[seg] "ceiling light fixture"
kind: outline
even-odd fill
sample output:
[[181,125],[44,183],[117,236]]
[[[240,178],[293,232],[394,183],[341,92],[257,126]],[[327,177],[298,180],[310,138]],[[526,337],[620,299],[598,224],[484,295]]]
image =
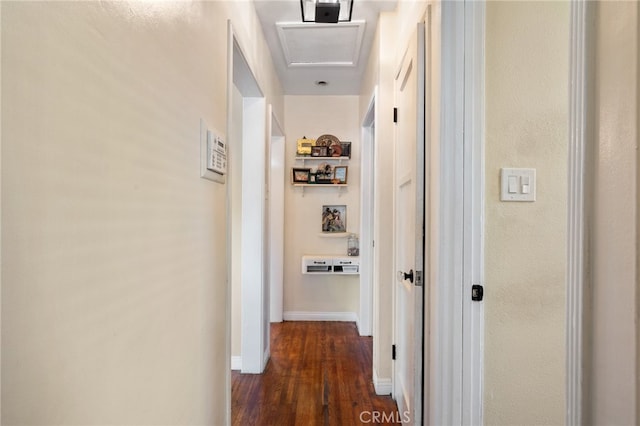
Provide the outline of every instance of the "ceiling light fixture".
[[302,22],[331,23],[346,22],[350,22],[352,17],[353,0],[300,0],[302,18]]

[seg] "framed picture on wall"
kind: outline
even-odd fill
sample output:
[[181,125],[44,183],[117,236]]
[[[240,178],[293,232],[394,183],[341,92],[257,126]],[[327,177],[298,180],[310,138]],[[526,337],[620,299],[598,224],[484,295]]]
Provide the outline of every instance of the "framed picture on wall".
[[309,168],[292,168],[292,181],[294,184],[297,183],[309,183],[309,179],[311,171]]
[[334,177],[333,179],[335,183],[340,184],[347,184],[348,166],[335,166],[334,169]]
[[341,148],[342,149],[341,156],[351,158],[351,142],[340,142]]
[[322,233],[341,233],[346,232],[346,224],[347,216],[346,205],[322,205]]
[[328,148],[325,146],[313,146],[311,150],[311,156],[314,157],[325,157],[327,156]]

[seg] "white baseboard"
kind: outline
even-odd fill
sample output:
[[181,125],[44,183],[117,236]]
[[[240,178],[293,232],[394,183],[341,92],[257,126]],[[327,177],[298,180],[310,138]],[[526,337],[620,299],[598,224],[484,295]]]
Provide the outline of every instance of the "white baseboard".
[[270,345],[268,345],[263,355],[263,359],[262,372],[266,371],[265,370],[270,357]]
[[283,312],[283,317],[285,321],[330,321],[353,322],[358,322],[358,318],[355,312],[316,312],[294,311]]
[[377,395],[388,395],[392,394],[392,378],[379,378],[375,369],[374,368],[373,374],[373,378],[374,388]]
[[241,370],[242,368],[242,357],[240,356],[232,356],[231,359],[231,370]]

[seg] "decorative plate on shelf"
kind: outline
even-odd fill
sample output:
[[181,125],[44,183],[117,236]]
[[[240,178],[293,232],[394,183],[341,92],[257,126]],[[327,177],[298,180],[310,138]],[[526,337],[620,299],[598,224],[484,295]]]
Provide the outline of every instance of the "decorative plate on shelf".
[[335,142],[331,144],[329,148],[330,155],[333,157],[340,157],[342,154],[342,147],[340,143],[341,142],[335,143]]
[[316,146],[324,146],[328,147],[335,143],[340,144],[340,142],[338,138],[332,135],[328,134],[323,134],[325,135],[322,135],[316,139]]

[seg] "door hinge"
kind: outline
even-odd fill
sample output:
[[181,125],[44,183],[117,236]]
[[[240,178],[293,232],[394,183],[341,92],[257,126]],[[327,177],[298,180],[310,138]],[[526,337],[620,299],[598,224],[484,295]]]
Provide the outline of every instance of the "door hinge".
[[415,286],[422,286],[423,284],[423,272],[421,271],[415,271]]
[[474,284],[473,286],[472,284],[472,290],[471,295],[472,297],[472,301],[482,301],[483,299],[483,286],[478,284]]
[[395,107],[393,109],[393,122],[396,123],[398,122],[398,109],[399,108]]
[[392,360],[396,360],[396,346],[394,343],[392,346]]

